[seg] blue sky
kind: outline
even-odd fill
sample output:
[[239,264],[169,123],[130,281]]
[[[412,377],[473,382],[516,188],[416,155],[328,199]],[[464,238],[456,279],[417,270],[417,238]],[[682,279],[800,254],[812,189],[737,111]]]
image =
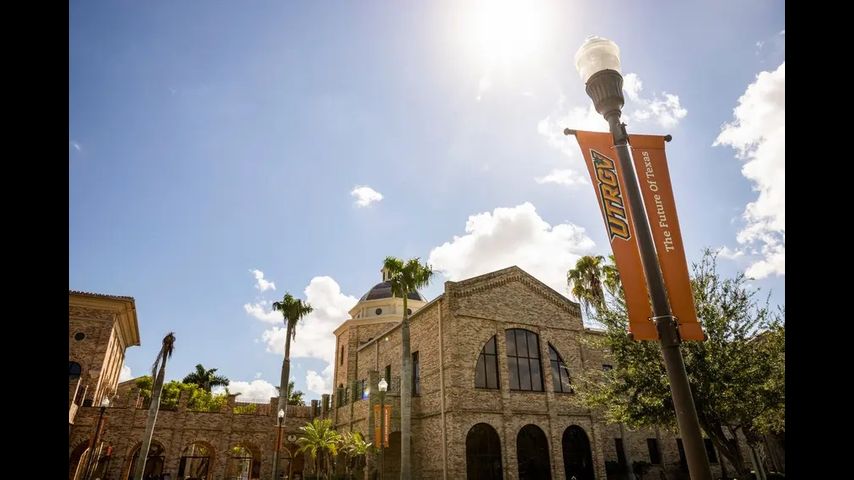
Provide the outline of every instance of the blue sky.
[[673,134],[668,156],[688,260],[697,260],[703,247],[722,248],[721,268],[728,273],[747,269],[776,304],[784,304],[785,225],[783,136],[785,127],[784,3],[767,1],[665,2],[652,6],[635,2],[522,2],[500,0],[415,2],[70,2],[69,143],[69,285],[72,289],[135,297],[143,345],[128,350],[126,365],[134,376],[147,371],[166,332],[175,330],[177,347],[167,377],[180,379],[198,363],[219,368],[247,398],[264,398],[278,382],[282,333],[265,311],[287,291],[312,301],[318,310],[297,333],[292,378],[309,399],[328,388],[331,331],[358,297],[380,280],[380,264],[385,255],[428,258],[439,273],[424,294],[431,299],[442,291],[442,283],[516,264],[567,294],[562,275],[580,254],[608,254],[604,226],[575,141],[560,134],[564,127],[603,129],[573,65],[573,55],[588,34],[602,35],[620,44],[627,97],[625,112],[630,133]]

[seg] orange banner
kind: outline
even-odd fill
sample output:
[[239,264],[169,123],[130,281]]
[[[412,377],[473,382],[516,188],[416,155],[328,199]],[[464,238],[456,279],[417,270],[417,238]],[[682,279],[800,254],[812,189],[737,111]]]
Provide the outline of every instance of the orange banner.
[[381,445],[381,426],[380,419],[381,421],[380,412],[381,408],[379,404],[375,404],[374,407],[374,445],[378,446]]
[[629,206],[625,193],[620,165],[613,147],[613,140],[610,133],[576,131],[576,137],[581,148],[597,197],[603,216],[623,287],[629,319],[629,329],[635,340],[658,340],[658,334],[654,324],[650,320],[652,313],[642,265]]
[[689,340],[704,341],[704,334],[698,322],[689,277],[687,264],[665,152],[665,140],[663,136],[653,135],[629,135],[629,142],[631,146],[633,160],[651,229],[659,263],[662,271],[673,315],[678,318],[681,340]]
[[389,439],[391,427],[391,415],[392,409],[391,405],[385,405],[385,421],[384,425],[385,429],[384,436],[384,446],[387,447],[389,446]]

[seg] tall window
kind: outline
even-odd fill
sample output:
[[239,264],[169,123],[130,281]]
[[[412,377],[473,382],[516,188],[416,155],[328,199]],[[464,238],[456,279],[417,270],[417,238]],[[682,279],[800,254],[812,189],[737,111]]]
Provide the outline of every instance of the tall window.
[[661,464],[661,456],[657,439],[652,438],[648,438],[647,442],[649,453],[650,463],[656,465]]
[[704,441],[705,449],[706,449],[709,462],[715,464],[719,462],[717,456],[716,451],[712,442],[710,438],[705,438]]
[[540,358],[538,334],[522,329],[508,329],[506,333],[506,338],[509,376],[511,390],[532,391],[543,391],[543,385]]
[[627,464],[624,447],[623,438],[615,438],[615,449],[617,454],[618,464],[622,466],[628,465]]
[[339,362],[340,365],[343,365],[344,359],[344,347],[343,345],[340,349],[340,353]]
[[481,351],[476,365],[475,380],[475,387],[487,389],[499,389],[497,352],[496,345],[496,336],[493,336],[483,347]]
[[81,373],[81,366],[78,362],[69,361],[69,381],[76,381],[80,377]]
[[420,386],[420,373],[419,352],[417,351],[412,353],[412,364],[413,374],[412,391],[412,395],[419,396],[421,391]]
[[549,352],[554,388],[554,392],[563,393],[571,393],[572,389],[570,384],[569,371],[566,365],[554,347],[549,343]]
[[383,377],[386,381],[390,383],[391,381],[391,365],[387,365],[385,368],[385,377]]

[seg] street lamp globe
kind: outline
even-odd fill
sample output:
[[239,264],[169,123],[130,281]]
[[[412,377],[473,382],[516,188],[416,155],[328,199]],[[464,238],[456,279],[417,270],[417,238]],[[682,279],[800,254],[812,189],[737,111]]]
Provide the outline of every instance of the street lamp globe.
[[621,70],[619,47],[612,41],[599,36],[589,36],[575,54],[575,65],[586,86],[586,91],[591,98],[598,113],[602,114],[609,122],[618,120],[624,103],[624,98],[622,89],[623,81]]
[[383,378],[382,377],[378,383],[378,388],[380,392],[386,392],[388,387],[387,381]]
[[583,81],[587,83],[590,77],[594,74],[600,71],[609,69],[621,73],[620,52],[619,47],[612,41],[608,39],[594,35],[586,37],[584,44],[577,51],[575,55],[575,65]]
[[278,417],[280,420],[284,418],[285,414],[285,413],[284,409],[280,409],[278,412]]
[[110,406],[110,402],[109,398],[105,397],[103,397],[100,403],[100,406],[105,408]]

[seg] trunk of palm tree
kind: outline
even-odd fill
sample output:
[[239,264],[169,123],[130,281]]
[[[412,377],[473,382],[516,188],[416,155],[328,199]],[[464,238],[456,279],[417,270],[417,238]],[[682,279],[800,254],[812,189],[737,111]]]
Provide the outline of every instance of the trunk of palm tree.
[[153,435],[157,415],[159,410],[160,398],[164,383],[166,359],[165,354],[161,361],[154,384],[153,384],[150,404],[146,426],[143,437],[142,444],[140,448],[138,460],[134,471],[133,480],[142,480],[144,469]]
[[[281,421],[282,429],[284,426],[287,413],[287,401],[289,397],[289,373],[290,363],[289,359],[291,336],[291,323],[286,319],[287,328],[286,329],[286,334],[285,353],[281,373],[277,414],[280,409],[286,412]],[[278,450],[273,452],[273,464],[275,467],[278,463]],[[275,480],[278,478],[278,472],[273,471],[273,478]]]
[[400,406],[401,430],[401,480],[410,480],[411,476],[410,442],[411,432],[411,419],[412,375],[410,335],[409,326],[409,320],[407,310],[407,291],[403,297],[403,317],[401,330],[402,340],[402,367],[400,389],[401,408]]

